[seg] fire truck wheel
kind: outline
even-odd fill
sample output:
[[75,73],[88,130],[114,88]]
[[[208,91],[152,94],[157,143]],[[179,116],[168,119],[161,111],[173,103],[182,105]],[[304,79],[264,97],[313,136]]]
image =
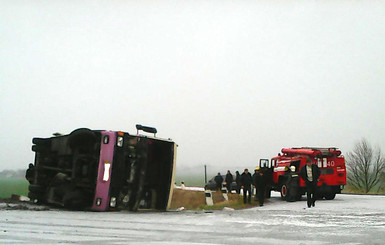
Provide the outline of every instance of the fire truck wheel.
[[287,200],[287,199],[289,195],[289,190],[287,184],[283,184],[281,187],[281,196],[282,200]]
[[265,197],[266,198],[270,198],[271,196],[271,190],[266,190]]
[[334,193],[325,193],[324,196],[326,200],[333,200],[335,198],[336,194]]

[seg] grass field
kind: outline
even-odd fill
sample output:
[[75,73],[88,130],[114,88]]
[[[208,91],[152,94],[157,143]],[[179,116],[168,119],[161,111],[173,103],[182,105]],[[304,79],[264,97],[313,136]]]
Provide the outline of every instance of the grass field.
[[377,185],[379,186],[374,188],[368,193],[367,193],[363,190],[359,190],[352,187],[348,185],[346,185],[344,189],[343,188],[342,193],[353,194],[371,194],[375,195],[378,194],[382,195],[385,194],[385,189],[383,188],[379,188],[380,185]]
[[[200,187],[204,187],[205,183],[204,182],[204,176],[194,175],[189,176],[187,175],[176,175],[175,177],[175,181],[177,185],[180,185],[182,181],[184,182],[186,186]],[[211,179],[211,176],[210,177]]]
[[11,197],[12,194],[15,194],[27,196],[28,192],[28,181],[24,179],[4,178],[6,179],[0,179],[0,198],[7,198]]

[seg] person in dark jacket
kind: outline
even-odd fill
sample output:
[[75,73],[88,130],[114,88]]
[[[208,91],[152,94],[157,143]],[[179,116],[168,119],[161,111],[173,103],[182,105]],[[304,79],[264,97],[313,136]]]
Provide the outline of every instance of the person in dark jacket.
[[258,201],[257,197],[258,189],[257,190],[255,180],[257,173],[258,175],[257,170],[257,168],[254,169],[254,174],[252,176],[252,184],[255,188],[255,193],[254,200],[257,201]]
[[226,186],[227,189],[230,194],[231,192],[231,185],[233,181],[233,176],[230,171],[231,170],[228,170],[225,178]]
[[[246,200],[247,198],[247,203],[251,203],[251,191],[252,177],[250,173],[249,174],[248,169],[245,169],[241,176],[241,183],[243,190],[243,199],[245,204],[246,204]],[[248,194],[248,198],[247,196]]]
[[264,202],[266,185],[265,177],[261,171],[260,167],[256,167],[255,172],[253,176],[253,183],[256,188],[257,193],[256,194],[257,198],[258,196],[258,201],[260,206],[263,206]]
[[241,182],[241,176],[239,172],[240,171],[236,171],[236,179],[235,177],[236,185],[236,190],[237,194],[240,194],[240,190],[242,185]]
[[34,179],[35,173],[35,166],[31,163],[30,162],[29,167],[26,172],[25,178],[27,179],[29,183],[32,183]]
[[301,178],[305,181],[306,186],[307,198],[307,205],[309,209],[311,206],[315,207],[316,195],[316,191],[317,187],[318,179],[320,175],[320,171],[319,167],[315,164],[314,165],[309,157],[306,162],[306,165],[302,167],[299,174]]
[[223,181],[223,177],[221,175],[219,171],[216,177],[215,175],[214,181],[216,182],[217,188],[219,190],[221,190]]

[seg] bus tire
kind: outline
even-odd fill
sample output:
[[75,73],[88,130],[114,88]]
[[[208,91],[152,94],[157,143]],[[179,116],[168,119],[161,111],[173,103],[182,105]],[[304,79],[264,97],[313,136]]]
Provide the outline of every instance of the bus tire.
[[68,139],[68,144],[72,150],[73,149],[74,149],[81,146],[88,146],[91,144],[95,143],[97,140],[97,138],[94,132],[91,130],[87,128],[80,128],[71,132]]
[[46,147],[50,146],[50,139],[42,138],[38,138],[36,137],[32,139],[32,143],[36,145],[37,145],[48,146]]
[[29,191],[31,192],[28,193],[28,197],[30,200],[31,201],[35,203],[42,203],[43,199],[43,194],[41,193],[37,193]]
[[29,191],[33,193],[44,193],[45,191],[45,190],[42,186],[38,185],[30,184],[28,188]]
[[49,150],[50,149],[46,146],[42,145],[33,145],[31,149],[33,150],[31,151],[38,152],[48,152]]

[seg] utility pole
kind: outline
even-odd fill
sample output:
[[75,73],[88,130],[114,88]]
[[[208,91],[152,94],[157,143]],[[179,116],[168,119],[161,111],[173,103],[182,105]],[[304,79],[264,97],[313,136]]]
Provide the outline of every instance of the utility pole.
[[207,182],[207,167],[208,166],[204,165],[205,177],[205,185]]

